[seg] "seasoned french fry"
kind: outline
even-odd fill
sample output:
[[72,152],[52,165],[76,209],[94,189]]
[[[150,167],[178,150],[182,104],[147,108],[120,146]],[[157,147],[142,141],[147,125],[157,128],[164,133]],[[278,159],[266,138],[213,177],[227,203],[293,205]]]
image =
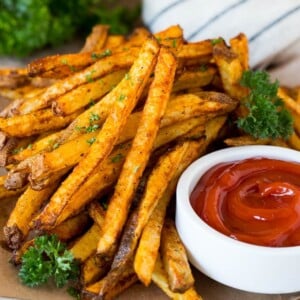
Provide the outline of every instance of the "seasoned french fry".
[[239,80],[241,79],[242,73],[244,70],[238,55],[232,51],[222,42],[215,44],[213,50],[213,57],[219,69],[224,89],[230,96],[238,99],[247,95],[247,90],[239,85]]
[[230,43],[231,49],[235,54],[237,54],[241,64],[243,70],[248,70],[249,68],[249,58],[248,41],[246,35],[242,33],[241,33],[235,37],[230,39]]
[[106,40],[105,45],[104,44],[103,49],[113,49],[117,48],[121,46],[125,43],[126,40],[124,36],[122,35],[109,35]]
[[17,115],[10,118],[0,118],[0,129],[9,136],[16,137],[23,137],[35,135],[49,130],[58,129],[62,128],[66,126],[78,116],[79,112],[76,112],[70,115],[64,117],[60,116],[55,116],[50,108],[45,110],[42,110],[28,114],[24,115]]
[[85,261],[85,260],[96,252],[97,246],[98,241],[101,233],[101,229],[98,225],[94,223],[88,231],[74,243],[74,245],[69,249],[75,258],[81,261]]
[[83,262],[81,270],[81,283],[83,286],[87,286],[99,280],[109,271],[111,262],[103,259],[102,258],[95,254],[93,255],[92,255]]
[[46,233],[50,234],[54,234],[58,236],[60,240],[65,241],[67,241],[74,238],[78,236],[84,232],[90,223],[90,219],[88,213],[84,212],[79,213],[79,214],[68,219],[64,222],[59,225],[48,232]]
[[198,71],[187,71],[181,74],[179,78],[174,82],[173,91],[174,92],[191,88],[196,88],[205,86],[211,83],[216,72],[216,69],[212,67],[208,67],[205,71],[200,70]]
[[128,267],[117,279],[116,281],[110,282],[109,283],[109,288],[103,288],[103,285],[108,281],[105,281],[105,278],[84,288],[83,293],[83,295],[82,295],[84,299],[94,299],[94,297],[96,297],[100,295],[101,299],[113,299],[122,292],[137,281],[137,277],[132,268],[133,267]]
[[95,25],[92,29],[92,31],[86,39],[85,43],[82,49],[81,48],[81,52],[88,52],[97,51],[101,49],[102,49],[105,44],[108,37],[108,34],[109,26],[105,25]]
[[193,286],[194,280],[188,261],[187,255],[183,245],[180,239],[176,230],[174,222],[170,219],[166,219],[162,230],[161,247],[161,252],[164,268],[168,276],[169,287],[173,292],[177,292],[182,293],[186,291]]
[[91,203],[90,202],[88,209],[88,213],[89,215],[100,228],[103,226],[104,222],[105,215],[106,213],[104,209],[99,203],[100,202],[95,201]]
[[282,99],[286,107],[290,110],[298,115],[300,115],[300,104],[292,99],[292,98],[288,96],[284,89],[279,87],[277,95]]
[[206,40],[198,42],[190,43],[189,43],[181,45],[180,50],[179,48],[177,56],[179,60],[179,65],[200,65],[201,69],[205,69],[207,62],[208,64],[212,57],[212,51],[213,49],[212,44],[210,40]]
[[41,207],[43,203],[47,200],[58,186],[59,182],[57,181],[56,183],[40,191],[36,191],[29,187],[26,190],[18,199],[14,208],[12,211],[4,228],[4,233],[6,241],[8,245],[11,249],[18,249],[22,242],[27,236],[29,232],[30,228],[29,224],[32,219]]
[[52,102],[52,108],[55,114],[62,115],[67,115],[72,113],[92,103],[92,104],[96,102],[108,92],[117,85],[124,76],[127,70],[120,70],[107,75],[96,81],[91,82],[83,85],[59,97]]
[[[120,133],[124,127],[129,114],[134,107],[153,68],[159,49],[158,45],[153,39],[149,39],[143,46],[139,55],[128,74],[131,84],[128,84],[128,79],[124,78],[112,92],[110,96],[115,98],[115,103],[110,114],[104,124],[94,143],[92,144],[89,152],[62,184],[51,199],[50,202],[39,216],[35,220],[36,227],[40,227],[43,224],[54,224],[56,217],[69,200],[93,171],[97,165],[101,164],[109,155]],[[47,212],[51,209],[51,215]]]
[[6,69],[0,69],[0,87],[14,88],[17,87],[21,86],[27,83],[28,83],[29,79],[28,74],[26,69],[22,68],[11,68]]
[[83,84],[89,81],[94,80],[103,76],[109,73],[114,70],[126,69],[132,65],[137,55],[137,49],[132,49],[111,55],[111,56],[104,57],[92,65],[81,71],[75,73],[71,76],[64,79],[60,80],[49,87],[38,98],[34,97],[29,99],[20,105],[18,109],[19,113],[23,114],[27,114],[33,111],[39,110],[43,108],[48,107],[51,103],[53,99],[60,96],[74,88]]
[[170,290],[168,283],[167,275],[163,267],[163,265],[160,257],[158,256],[155,266],[155,269],[152,275],[152,279],[155,284],[169,297],[174,300],[202,300],[202,298],[197,292],[194,287],[192,287],[185,292],[183,293],[176,293]]
[[175,191],[177,182],[179,177],[186,167],[200,155],[205,150],[204,145],[204,140],[199,138],[198,142],[189,143],[191,144],[184,156],[179,165],[177,170],[164,193],[158,202],[143,230],[135,256],[134,261],[134,268],[140,280],[147,286],[150,284],[153,271],[155,266],[155,262],[158,254],[160,244],[161,232],[166,212],[166,210],[171,198]]
[[7,190],[4,186],[4,184],[6,180],[6,175],[2,175],[1,177],[0,175],[0,200],[3,199],[17,196],[21,194],[24,190],[24,188],[23,188],[16,190]]

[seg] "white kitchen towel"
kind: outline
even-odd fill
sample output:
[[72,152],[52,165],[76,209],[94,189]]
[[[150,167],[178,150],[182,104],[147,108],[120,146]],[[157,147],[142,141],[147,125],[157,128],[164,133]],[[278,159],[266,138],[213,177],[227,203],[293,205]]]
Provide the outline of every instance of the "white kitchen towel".
[[143,0],[143,19],[145,24],[154,32],[164,29],[168,26],[178,24],[184,29],[185,38],[190,41],[196,41],[209,38],[223,37],[227,40],[243,31],[248,36],[250,53],[250,65],[253,67],[264,67],[270,64],[277,63],[276,58],[280,57],[281,63],[285,63],[285,58],[291,60],[291,54],[295,58],[300,56],[300,47],[294,47],[293,54],[289,53],[289,57],[285,57],[284,53],[287,49],[292,48],[300,39],[300,0]]

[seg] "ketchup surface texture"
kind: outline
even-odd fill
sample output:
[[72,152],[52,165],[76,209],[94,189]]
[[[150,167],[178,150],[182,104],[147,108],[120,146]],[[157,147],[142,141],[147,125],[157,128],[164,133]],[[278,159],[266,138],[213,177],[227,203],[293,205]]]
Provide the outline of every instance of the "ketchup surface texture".
[[293,246],[300,245],[300,164],[292,162],[263,158],[252,158],[244,160],[219,164],[208,171],[201,177],[190,197],[191,205],[199,216],[208,224],[219,232],[238,240],[253,244],[265,246]]

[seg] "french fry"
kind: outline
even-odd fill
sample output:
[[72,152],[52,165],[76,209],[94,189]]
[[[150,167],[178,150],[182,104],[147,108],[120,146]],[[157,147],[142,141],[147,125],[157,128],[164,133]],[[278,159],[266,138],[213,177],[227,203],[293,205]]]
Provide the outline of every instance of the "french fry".
[[0,87],[14,88],[17,87],[21,86],[28,83],[29,79],[28,74],[26,69],[22,68],[9,68],[7,69],[0,69]]
[[229,96],[236,98],[241,98],[247,95],[247,90],[239,85],[239,81],[241,77],[244,70],[238,55],[232,51],[222,42],[215,44],[213,50],[213,57],[219,70],[221,77],[222,82],[224,89]]
[[68,219],[64,222],[59,225],[48,232],[46,233],[50,234],[54,234],[58,236],[60,240],[65,241],[67,241],[76,237],[80,235],[84,231],[85,231],[89,224],[90,224],[90,220],[89,215],[85,212],[84,212],[79,213],[79,214]]
[[278,97],[282,99],[286,107],[291,111],[298,115],[300,115],[300,104],[292,99],[292,98],[288,96],[284,89],[279,87],[278,90],[278,94],[277,92]]
[[[106,120],[102,128],[95,141],[91,146],[90,150],[84,158],[62,184],[51,199],[50,202],[39,216],[35,220],[36,227],[40,227],[43,224],[53,224],[57,215],[82,184],[99,164],[108,157],[120,133],[124,127],[128,116],[135,105],[152,70],[159,50],[157,43],[150,38],[143,46],[139,55],[128,74],[131,84],[128,84],[128,79],[124,78],[112,92],[110,96],[115,98],[115,103],[110,114]],[[51,208],[52,211],[50,215],[47,210]]]
[[62,135],[62,131],[55,131],[57,132],[50,131],[36,139],[35,141],[31,143],[29,147],[28,146],[24,149],[17,149],[15,148],[13,152],[9,158],[10,162],[14,163],[22,161],[29,157],[33,156],[41,152],[47,151],[51,151],[56,148],[59,144],[59,140]]
[[216,72],[216,69],[212,67],[208,67],[207,70],[203,71],[199,70],[200,71],[187,71],[181,74],[179,78],[174,82],[173,91],[174,92],[190,88],[201,87],[205,86],[211,83]]
[[133,267],[128,267],[121,275],[117,280],[109,283],[110,284],[109,288],[104,290],[103,288],[103,284],[106,283],[105,278],[84,288],[82,295],[83,299],[94,299],[98,297],[100,295],[101,299],[113,299],[118,295],[137,281],[137,277],[132,268]]
[[157,257],[159,249],[161,237],[161,231],[162,229],[167,207],[175,191],[177,182],[179,177],[186,167],[200,155],[205,150],[204,145],[204,139],[200,139],[196,142],[190,143],[190,146],[179,165],[177,170],[164,193],[158,202],[143,230],[135,255],[134,262],[134,268],[140,280],[147,286],[150,284],[152,275]]
[[77,72],[70,76],[65,79],[60,80],[55,83],[46,89],[38,98],[36,97],[31,98],[21,104],[18,110],[20,114],[25,114],[48,107],[51,103],[53,99],[58,97],[69,91],[74,88],[83,84],[89,81],[94,80],[108,74],[112,71],[123,69],[126,69],[132,65],[137,55],[137,49],[132,49],[114,54],[113,55],[104,57],[82,71]]
[[23,137],[35,135],[49,130],[58,129],[62,128],[66,126],[78,116],[79,112],[76,112],[70,115],[64,117],[60,116],[55,116],[51,109],[47,109],[34,112],[29,114],[23,115],[17,115],[10,118],[0,118],[0,129],[9,136],[16,137]]
[[180,239],[176,230],[174,222],[170,219],[166,219],[162,230],[161,247],[161,252],[164,268],[168,276],[168,280],[170,289],[174,292],[184,293],[185,292],[194,285],[194,278],[191,271],[188,261],[187,255],[184,247]]
[[[109,202],[102,233],[98,246],[98,253],[106,253],[112,245],[116,244],[120,231],[126,220],[132,197],[148,161],[154,141],[158,131],[160,120],[164,113],[171,91],[176,69],[176,61],[173,55],[165,48],[161,48],[154,74],[154,78],[149,91],[149,95],[146,101],[140,123],[133,141],[131,149],[126,158],[113,195]],[[115,222],[111,222],[113,215]],[[131,169],[135,169],[134,173]]]
[[121,47],[125,42],[126,40],[124,36],[122,35],[109,35],[106,40],[105,45],[104,44],[103,49],[113,49]]
[[183,293],[176,293],[170,290],[168,283],[167,275],[163,267],[163,265],[160,257],[158,256],[155,266],[155,269],[152,275],[152,279],[155,284],[169,297],[174,300],[202,300],[202,298],[197,292],[194,287],[192,287],[185,292]]
[[96,102],[117,85],[124,76],[127,70],[120,70],[107,75],[96,81],[88,83],[78,87],[78,88],[67,93],[59,97],[52,102],[52,108],[55,114],[62,115],[68,115],[88,105],[92,105]]
[[29,187],[26,190],[18,199],[14,208],[12,211],[4,228],[4,234],[6,241],[8,245],[11,249],[18,249],[22,242],[27,236],[29,232],[30,228],[29,224],[33,217],[38,211],[41,207],[43,203],[47,200],[58,186],[59,182],[57,181],[56,183],[40,191],[36,191]]
[[24,190],[24,188],[23,188],[16,190],[7,190],[4,186],[4,184],[6,180],[6,175],[2,175],[1,177],[0,175],[0,200],[3,199],[17,196],[21,194]]
[[81,270],[81,283],[84,287],[92,284],[99,280],[106,275],[110,268],[111,262],[103,259],[97,255],[95,254],[93,255],[92,255],[83,262]]
[[231,49],[238,57],[242,66],[243,70],[248,70],[249,68],[249,58],[248,41],[246,35],[242,33],[240,33],[240,34],[233,38],[231,38],[229,42],[230,42]]
[[98,224],[94,223],[87,232],[76,241],[73,246],[69,249],[72,254],[73,254],[74,258],[82,262],[95,253],[97,248],[97,244],[101,233],[101,229],[98,225]]
[[97,25],[93,26],[92,31],[87,38],[86,37],[85,43],[81,50],[81,52],[88,52],[97,51],[101,49],[102,49],[105,44],[108,37],[109,26],[105,25]]
[[127,70],[120,70],[107,75],[96,81],[85,84],[59,97],[52,102],[52,108],[55,114],[62,115],[67,115],[72,113],[92,103],[92,104],[96,102],[108,92],[117,85],[124,76]]
[[89,215],[100,228],[103,226],[104,222],[105,215],[106,213],[104,209],[100,204],[99,202],[95,201],[91,203],[90,203],[88,207],[88,213]]

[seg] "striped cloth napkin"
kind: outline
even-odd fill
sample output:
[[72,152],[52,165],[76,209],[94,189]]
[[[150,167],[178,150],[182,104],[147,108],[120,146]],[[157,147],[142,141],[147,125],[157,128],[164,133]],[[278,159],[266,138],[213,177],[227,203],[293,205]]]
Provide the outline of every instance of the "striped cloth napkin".
[[185,38],[190,41],[196,41],[209,38],[215,38],[220,36],[228,40],[242,31],[248,36],[250,53],[250,66],[256,68],[265,68],[271,65],[275,67],[274,72],[282,83],[282,80],[291,85],[300,84],[300,78],[298,70],[300,70],[300,0],[228,0],[224,1],[220,0],[160,0],[143,0],[143,20],[153,33],[163,29],[170,25],[179,24],[184,30]]

